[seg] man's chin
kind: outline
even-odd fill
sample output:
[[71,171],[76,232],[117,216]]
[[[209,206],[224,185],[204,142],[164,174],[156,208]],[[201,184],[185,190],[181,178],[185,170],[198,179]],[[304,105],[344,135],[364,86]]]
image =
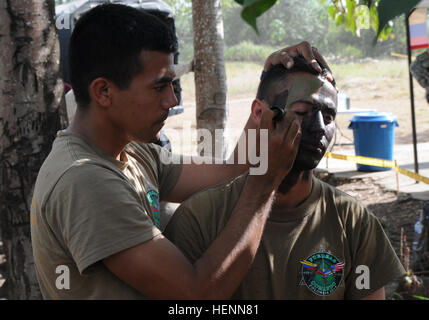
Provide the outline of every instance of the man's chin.
[[149,136],[141,137],[135,137],[131,140],[138,143],[148,144],[146,143],[155,143],[159,141],[159,135],[155,136],[153,136],[147,137]]
[[307,160],[305,161],[295,161],[292,170],[299,172],[307,171],[312,170],[316,168],[320,162],[320,160],[315,160],[311,161]]

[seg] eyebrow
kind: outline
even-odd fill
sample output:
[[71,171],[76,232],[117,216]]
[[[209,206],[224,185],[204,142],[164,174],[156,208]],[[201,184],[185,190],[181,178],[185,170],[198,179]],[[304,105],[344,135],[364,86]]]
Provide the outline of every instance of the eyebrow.
[[154,84],[168,83],[173,81],[173,77],[169,76],[163,76],[163,77],[155,79],[153,83]]

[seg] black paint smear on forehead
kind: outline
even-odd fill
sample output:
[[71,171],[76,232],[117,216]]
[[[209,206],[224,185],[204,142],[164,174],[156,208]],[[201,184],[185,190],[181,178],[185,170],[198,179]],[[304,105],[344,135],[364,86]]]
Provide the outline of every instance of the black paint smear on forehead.
[[276,96],[272,105],[274,107],[276,107],[280,108],[284,110],[285,108],[287,99],[289,94],[288,90],[285,90],[284,92]]
[[285,90],[284,92],[276,96],[272,105],[271,109],[278,112],[277,113],[273,120],[275,121],[279,121],[283,119],[286,110],[285,109],[288,96],[288,90]]

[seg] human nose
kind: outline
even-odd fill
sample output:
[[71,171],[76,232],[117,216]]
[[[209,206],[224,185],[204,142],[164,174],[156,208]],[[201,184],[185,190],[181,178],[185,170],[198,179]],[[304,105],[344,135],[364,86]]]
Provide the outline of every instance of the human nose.
[[319,136],[323,136],[326,135],[326,129],[322,113],[319,109],[319,111],[315,112],[313,116],[312,123],[312,124],[310,127],[310,131],[319,135]]
[[168,90],[167,89],[168,94],[167,95],[163,101],[163,106],[165,109],[169,109],[177,105],[178,105],[178,100],[175,94],[174,89],[172,85],[171,84]]

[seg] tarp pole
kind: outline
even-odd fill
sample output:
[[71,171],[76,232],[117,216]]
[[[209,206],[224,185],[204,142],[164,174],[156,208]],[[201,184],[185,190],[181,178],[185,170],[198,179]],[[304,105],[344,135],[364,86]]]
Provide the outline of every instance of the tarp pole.
[[405,20],[407,39],[408,64],[409,74],[410,97],[411,105],[412,135],[413,139],[414,159],[414,169],[415,173],[419,174],[419,169],[417,149],[416,125],[415,116],[414,90],[413,85],[413,79],[410,71],[411,59],[410,33],[409,23],[408,19],[410,14],[405,14]]

